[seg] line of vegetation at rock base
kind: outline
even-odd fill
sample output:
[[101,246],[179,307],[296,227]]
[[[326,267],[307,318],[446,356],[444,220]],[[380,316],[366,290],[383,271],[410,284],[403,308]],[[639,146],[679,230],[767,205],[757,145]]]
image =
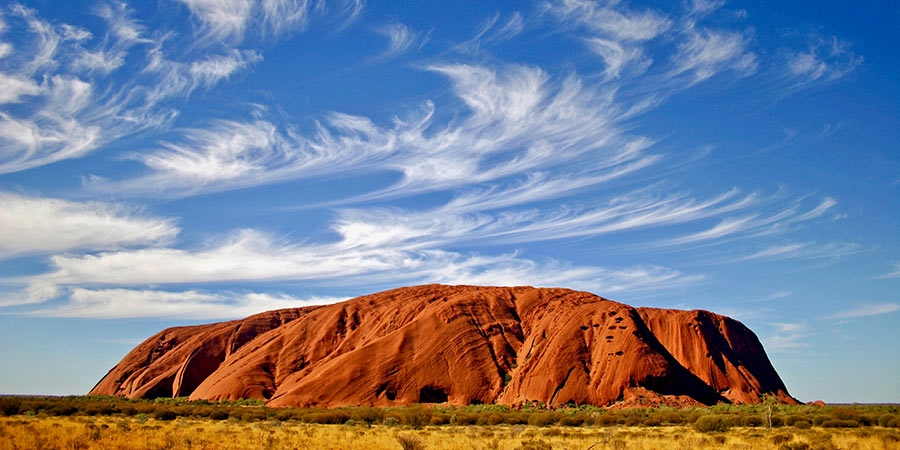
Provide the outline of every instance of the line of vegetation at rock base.
[[200,417],[180,417],[174,420],[158,420],[125,416],[90,416],[78,414],[64,417],[23,415],[0,418],[0,449],[19,450],[111,450],[165,450],[188,449],[219,450],[467,450],[552,450],[556,449],[583,450],[719,449],[740,450],[761,449],[784,450],[890,450],[900,448],[900,429],[879,427],[837,428],[812,428],[782,427],[777,428],[735,427],[725,432],[701,432],[690,426],[631,427],[625,426],[588,426],[576,427],[557,425],[542,427],[526,425],[464,426],[425,426],[417,430],[410,426],[377,424],[370,426],[361,423],[329,425],[272,420],[247,422],[238,419],[218,420]]
[[223,401],[219,402],[189,401],[185,398],[161,398],[153,400],[140,400],[101,396],[40,397],[35,396],[1,396],[0,401],[0,416],[129,416],[141,420],[169,421],[178,418],[202,418],[248,422],[263,421],[297,422],[314,424],[387,425],[407,426],[417,429],[425,426],[514,425],[579,427],[584,426],[691,426],[700,432],[721,432],[733,427],[777,428],[784,427],[807,429],[811,427],[834,428],[881,427],[900,428],[900,405],[851,405],[829,406],[799,405],[720,405],[698,408],[651,408],[609,409],[600,407],[572,405],[551,410],[541,403],[530,403],[519,409],[501,405],[474,405],[457,407],[441,405],[415,405],[381,408],[360,406],[328,409],[316,408],[267,408],[258,400]]

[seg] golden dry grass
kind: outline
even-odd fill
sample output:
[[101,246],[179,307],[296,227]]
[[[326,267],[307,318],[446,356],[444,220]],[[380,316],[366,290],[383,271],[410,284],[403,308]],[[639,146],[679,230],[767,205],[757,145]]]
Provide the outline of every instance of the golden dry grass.
[[735,428],[726,433],[700,433],[688,427],[585,427],[475,426],[458,427],[454,426],[429,427],[419,430],[395,426],[378,426],[325,425],[270,421],[253,423],[204,419],[180,419],[168,421],[122,417],[55,417],[19,416],[0,418],[0,449],[113,449],[308,449],[312,450],[341,449],[405,449],[433,449],[437,450],[522,449],[542,450],[559,449],[759,449],[837,449],[876,450],[900,448],[900,430],[877,427],[847,429]]

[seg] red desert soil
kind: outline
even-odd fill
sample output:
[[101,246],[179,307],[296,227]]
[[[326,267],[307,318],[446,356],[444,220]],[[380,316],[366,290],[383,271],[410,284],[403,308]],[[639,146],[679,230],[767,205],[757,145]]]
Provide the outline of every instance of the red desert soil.
[[757,403],[767,393],[785,402],[796,404],[769,361],[756,335],[738,321],[709,312],[630,307],[586,292],[552,288],[425,285],[385,291],[335,304],[264,312],[241,320],[163,330],[136,347],[95,386],[90,394],[144,398],[178,396],[209,400],[250,398],[265,399],[268,406],[299,406],[392,405],[414,403],[492,403],[514,405],[533,400],[556,406],[568,403],[614,406],[694,405],[720,402]]

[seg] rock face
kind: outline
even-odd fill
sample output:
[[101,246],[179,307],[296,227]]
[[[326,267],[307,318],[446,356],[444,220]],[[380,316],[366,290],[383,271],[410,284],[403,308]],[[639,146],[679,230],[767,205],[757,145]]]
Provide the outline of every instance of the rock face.
[[96,385],[90,394],[137,398],[182,396],[209,400],[250,398],[265,399],[268,406],[299,406],[392,405],[412,403],[494,403],[512,405],[534,400],[557,406],[567,403],[624,406],[713,404],[717,402],[756,403],[767,393],[787,403],[797,403],[787,392],[755,335],[740,322],[705,311],[686,311],[632,307],[583,292],[561,289],[429,285],[391,290],[330,305],[272,311],[241,320],[164,330],[136,347]]

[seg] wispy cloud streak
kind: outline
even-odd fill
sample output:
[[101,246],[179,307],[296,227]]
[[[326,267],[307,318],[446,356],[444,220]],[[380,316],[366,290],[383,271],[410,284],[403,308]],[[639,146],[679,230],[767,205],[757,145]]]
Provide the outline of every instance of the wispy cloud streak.
[[810,34],[807,39],[808,43],[805,49],[782,49],[784,60],[784,79],[788,86],[786,88],[789,92],[796,91],[817,84],[824,84],[847,76],[863,63],[864,58],[854,53],[850,43],[840,40],[836,37],[817,34]]
[[[31,59],[17,59],[0,72],[0,86],[4,87],[0,103],[21,103],[27,98],[24,108],[0,112],[0,173],[21,171],[59,161],[83,156],[119,138],[145,130],[163,128],[177,115],[177,111],[162,103],[168,99],[187,96],[198,88],[208,89],[260,59],[253,51],[231,51],[203,56],[191,62],[177,62],[168,58],[162,48],[167,38],[151,38],[123,3],[113,2],[100,7],[97,14],[106,21],[106,36],[98,40],[88,31],[66,24],[55,25],[39,17],[36,11],[17,4],[11,10],[18,27],[24,28],[16,45],[33,49]],[[126,55],[146,57],[146,66],[129,67],[130,76],[120,77]]]
[[320,297],[298,298],[283,294],[216,292],[209,292],[193,290],[181,291],[169,291],[145,289],[95,289],[75,288],[68,294],[69,302],[63,305],[43,308],[27,312],[31,316],[104,319],[139,318],[175,318],[193,320],[216,320],[240,318],[263,311],[334,303],[345,299],[340,297]]
[[382,53],[374,58],[375,61],[385,61],[399,56],[415,47],[421,48],[428,41],[429,36],[416,31],[404,24],[399,22],[395,22],[378,28],[374,31],[388,39],[388,46]]
[[337,0],[330,2],[316,2],[309,0],[180,0],[200,22],[197,31],[201,41],[215,42],[240,43],[250,34],[259,39],[277,38],[294,31],[303,30],[313,16],[327,14],[338,16],[344,16],[346,21],[353,21],[364,6],[361,0]]
[[172,241],[179,231],[173,220],[146,216],[139,211],[115,204],[96,202],[76,202],[59,199],[27,196],[0,191],[0,259],[15,255],[80,250],[108,250],[131,246],[162,244]]
[[892,313],[900,310],[900,303],[888,302],[883,303],[875,303],[862,305],[858,307],[842,311],[837,312],[828,316],[829,319],[850,319],[874,316]]

